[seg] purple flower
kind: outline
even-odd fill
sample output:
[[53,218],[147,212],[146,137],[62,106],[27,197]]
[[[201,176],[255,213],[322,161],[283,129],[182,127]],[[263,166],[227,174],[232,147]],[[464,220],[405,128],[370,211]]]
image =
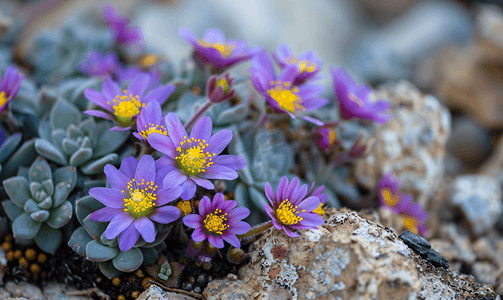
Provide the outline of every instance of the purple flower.
[[94,116],[116,121],[121,126],[116,126],[110,129],[116,131],[122,131],[130,129],[132,119],[138,115],[143,107],[151,101],[155,101],[161,104],[164,103],[175,89],[175,86],[171,85],[160,86],[150,91],[145,95],[144,94],[149,84],[150,78],[146,75],[139,75],[135,77],[129,85],[128,89],[121,91],[120,86],[107,75],[103,83],[101,93],[89,88],[85,90],[84,94],[88,100],[96,104],[107,111],[89,110],[84,113]]
[[319,197],[326,199],[326,195],[321,196],[320,194],[323,187],[318,188],[312,196],[305,197],[313,190],[314,182],[309,191],[306,184],[299,187],[299,180],[296,176],[289,184],[287,177],[283,176],[279,183],[276,194],[274,192],[271,186],[267,181],[265,184],[265,194],[272,206],[272,208],[268,205],[264,203],[264,209],[271,218],[273,226],[278,230],[284,230],[287,235],[291,237],[295,237],[300,236],[292,231],[303,229],[315,229],[324,223],[323,218],[314,211],[319,207],[321,202]]
[[137,132],[133,132],[133,135],[140,140],[144,140],[148,141],[148,136],[153,133],[158,133],[167,136],[166,124],[162,115],[161,105],[156,101],[151,101],[142,109],[138,118],[137,119]]
[[19,90],[22,82],[25,76],[19,72],[14,66],[8,66],[0,82],[0,113],[3,112],[13,98],[15,97]]
[[423,236],[429,236],[429,231],[425,224],[429,217],[428,215],[420,203],[413,203],[411,195],[404,195],[401,201],[397,204],[396,209],[399,214],[403,217],[403,223],[405,228],[415,234],[419,234]]
[[315,143],[327,153],[329,153],[335,145],[339,144],[340,142],[336,137],[336,133],[333,127],[338,124],[331,123],[327,123],[323,126],[318,126],[313,132],[313,136]]
[[225,73],[223,76],[219,76],[215,75],[210,77],[207,86],[207,96],[209,100],[213,103],[217,103],[222,102],[229,99],[233,97],[234,93],[233,85],[234,79],[229,78],[229,73]]
[[134,26],[130,26],[128,18],[117,13],[112,3],[103,3],[102,8],[103,18],[109,29],[111,29],[113,33],[116,43],[124,46],[137,43],[142,43],[142,36],[140,28]]
[[118,59],[116,53],[109,53],[103,57],[100,52],[96,50],[93,50],[87,55],[85,60],[80,63],[78,67],[81,72],[87,75],[92,76],[101,76],[108,75],[112,74],[118,63]]
[[238,156],[232,155],[219,155],[231,141],[233,135],[231,130],[227,129],[221,130],[211,137],[212,129],[212,123],[210,117],[204,116],[195,123],[189,136],[176,114],[169,112],[165,118],[168,134],[167,136],[156,133],[149,135],[148,141],[151,146],[165,155],[155,163],[158,168],[170,168],[164,180],[164,188],[169,188],[180,185],[182,186],[183,190],[181,197],[184,201],[190,199],[195,195],[197,185],[201,186],[207,189],[214,189],[214,185],[208,179],[232,180],[238,177],[237,171],[245,167],[246,163],[244,159]]
[[145,75],[149,76],[149,83],[147,87],[149,89],[151,89],[158,85],[160,77],[160,72],[157,70],[155,70],[148,72],[143,71],[142,69],[135,66],[123,67],[119,62],[114,70],[114,73],[118,81],[122,84],[130,81],[134,79],[140,75]]
[[206,195],[202,198],[199,204],[199,214],[193,214],[183,217],[183,223],[187,226],[195,229],[190,237],[196,242],[202,242],[207,239],[213,247],[220,248],[224,247],[224,240],[236,248],[240,248],[240,241],[235,235],[244,234],[251,229],[250,225],[242,220],[247,217],[250,213],[249,209],[242,207],[234,208],[238,203],[233,200],[225,200],[223,193],[218,193],[214,196],[212,202]]
[[333,85],[339,105],[342,119],[347,120],[356,118],[357,119],[362,119],[371,120],[377,123],[384,124],[393,116],[388,114],[382,114],[390,107],[390,103],[385,100],[380,100],[372,102],[368,99],[371,92],[370,88],[365,85],[357,85],[354,81],[346,72],[343,68],[334,69],[333,67],[330,67],[330,71],[333,79]]
[[276,62],[282,69],[291,64],[296,64],[299,68],[299,73],[292,84],[299,85],[305,82],[310,79],[317,79],[316,76],[319,72],[323,65],[323,61],[319,59],[314,51],[310,51],[303,53],[298,56],[293,55],[292,50],[285,44],[281,44],[283,45],[278,46],[277,51],[273,52],[272,55],[273,58]]
[[400,191],[400,187],[401,183],[400,180],[393,176],[392,170],[384,175],[378,184],[380,203],[381,207],[392,210],[395,214],[398,213],[397,209],[397,205],[401,202],[404,195]]
[[181,37],[191,44],[196,54],[202,61],[206,65],[213,65],[218,71],[248,60],[262,48],[258,47],[249,48],[246,41],[236,40],[226,40],[224,35],[219,30],[212,28],[207,29],[204,34],[202,39],[198,40],[194,33],[187,28],[181,27],[178,32]]
[[154,159],[148,155],[143,155],[138,162],[133,156],[126,157],[121,163],[120,171],[110,164],[103,168],[111,188],[98,187],[90,189],[89,194],[97,200],[106,206],[106,207],[91,213],[90,220],[100,222],[110,222],[104,233],[107,239],[115,239],[118,235],[118,243],[121,251],[127,251],[133,247],[140,235],[148,243],[155,241],[156,231],[154,223],[167,224],[178,219],[180,215],[180,211],[176,207],[165,205],[181,196],[181,187],[176,187],[172,189],[158,188],[158,184],[162,182],[162,174],[156,172]]
[[[269,105],[278,111],[288,113],[292,118],[296,118],[299,112],[308,112],[322,107],[328,103],[328,100],[317,96],[323,92],[323,86],[316,84],[304,84],[297,87],[293,84],[299,73],[299,67],[295,64],[291,64],[282,69],[278,77],[276,77],[272,61],[265,51],[259,51],[252,60],[252,67],[248,70],[252,76],[251,80],[256,90],[264,96]],[[320,126],[324,123],[308,116],[301,116],[299,117]]]

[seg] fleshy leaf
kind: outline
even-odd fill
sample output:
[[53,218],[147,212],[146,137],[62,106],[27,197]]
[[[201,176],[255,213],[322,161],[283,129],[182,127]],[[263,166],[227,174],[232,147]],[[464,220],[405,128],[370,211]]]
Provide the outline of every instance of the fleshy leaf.
[[71,185],[65,182],[61,182],[57,184],[55,188],[55,192],[53,198],[53,208],[57,207],[66,200],[71,191]]
[[106,164],[113,164],[117,163],[118,155],[114,153],[111,153],[97,160],[81,166],[81,170],[84,174],[88,175],[92,175],[102,173],[103,169]]
[[23,209],[22,209],[14,204],[15,203],[10,200],[6,200],[2,202],[2,206],[3,206],[5,213],[6,211],[7,217],[11,220],[15,220],[22,212],[23,214]]
[[71,155],[72,154],[78,150],[80,146],[79,147],[78,143],[68,138],[64,138],[62,141],[61,146],[62,151],[67,155]]
[[20,143],[22,139],[22,135],[21,133],[17,133],[12,135],[3,142],[0,147],[0,163],[3,163],[8,156],[13,153]]
[[258,191],[255,187],[250,187],[249,189],[250,197],[257,208],[262,208],[264,204],[268,204],[269,206],[269,202],[267,199],[264,195],[264,192],[262,192]]
[[[36,202],[32,199],[27,199],[29,200],[25,203],[24,210],[24,211],[30,214],[34,212],[39,211],[40,209]],[[46,208],[41,208],[44,209]]]
[[51,228],[51,227],[44,225],[40,229],[35,238],[36,243],[41,250],[47,253],[54,254],[59,247],[61,243],[62,239],[62,234],[60,230]]
[[96,125],[93,119],[94,118],[88,118],[88,119],[83,121],[79,124],[79,128],[87,135],[92,136],[92,133]]
[[100,243],[95,240],[91,240],[86,246],[86,256],[89,260],[97,262],[102,262],[107,261],[117,256],[117,254],[121,251],[119,251],[118,247],[109,247]]
[[137,248],[132,248],[127,251],[121,251],[118,255],[113,258],[112,262],[115,268],[121,271],[126,272],[131,272],[136,270],[142,264],[143,260],[143,255],[141,251]]
[[78,166],[88,161],[93,155],[93,150],[90,148],[80,148],[74,153],[72,155],[69,160],[70,165],[73,166]]
[[154,247],[158,245],[163,242],[170,232],[172,228],[172,225],[163,225],[158,227],[158,232],[156,236],[154,241],[150,243],[146,243],[141,246],[145,248],[151,247]]
[[31,196],[28,180],[24,177],[20,176],[15,176],[17,177],[12,177],[4,181],[3,182],[4,187],[7,194],[14,204],[21,208],[23,207],[26,202]]
[[73,139],[77,139],[79,137],[83,137],[84,135],[84,133],[80,128],[73,124],[70,124],[66,130],[67,136],[68,137],[73,140]]
[[54,185],[53,181],[49,179],[50,180],[46,180],[41,184],[44,189],[46,192],[48,196],[52,196],[54,192]]
[[35,138],[25,142],[8,160],[7,163],[3,164],[1,176],[3,178],[8,178],[15,175],[18,171],[19,167],[30,166],[36,158],[37,158],[38,154],[35,149],[35,144],[36,140]]
[[249,106],[246,104],[241,104],[229,108],[229,109],[224,110],[217,118],[216,122],[220,124],[225,124],[237,122],[246,119],[246,117],[249,111]]
[[68,223],[71,219],[73,211],[72,210],[72,206],[70,202],[69,201],[65,201],[62,205],[55,209],[54,209],[50,212],[50,216],[47,220],[47,224],[53,228],[57,229],[62,227]]
[[14,238],[19,239],[28,240],[34,238],[40,229],[41,223],[33,220],[27,213],[24,212],[16,218],[13,223],[12,227]]
[[86,255],[86,247],[89,242],[93,241],[93,240],[89,235],[85,229],[85,228],[81,226],[74,231],[71,237],[68,242],[68,246],[72,248],[72,250],[76,252],[78,254],[84,256]]
[[52,181],[52,173],[49,165],[46,160],[42,157],[38,157],[35,161],[31,166],[29,170],[29,181],[32,182],[38,182],[40,183],[46,180],[51,179]]
[[101,262],[98,264],[99,266],[100,271],[109,279],[111,279],[119,276],[123,274],[124,273],[116,269],[111,261],[107,261],[105,262]]
[[145,265],[155,264],[159,257],[157,251],[153,248],[145,248],[141,247],[140,249],[144,258],[143,263]]
[[60,150],[59,150],[50,143],[48,141],[41,139],[36,139],[35,144],[35,148],[38,154],[39,154],[50,160],[62,165],[67,165],[66,160],[64,156],[61,152]]
[[[51,197],[49,196],[47,196],[42,202],[38,203],[38,207],[40,207],[41,209],[50,210],[48,209],[52,208],[53,201]],[[26,206],[25,204],[25,208],[26,210]]]
[[117,247],[118,245],[118,240],[119,239],[115,238],[111,240],[106,238],[104,234],[104,232],[100,237],[100,241],[105,245],[106,245],[110,247]]
[[99,137],[96,145],[94,148],[94,152],[93,157],[99,157],[113,152],[121,146],[129,136],[129,131],[124,131],[116,132],[118,131],[104,130]]
[[33,198],[34,196],[35,200],[40,201],[41,199],[40,193],[38,196],[36,196],[38,191],[39,192],[41,188],[42,187],[40,183],[36,182],[30,182],[30,192]]
[[49,217],[49,212],[45,210],[39,210],[39,211],[31,213],[30,216],[32,219],[38,222],[42,222],[46,221]]
[[90,216],[88,215],[89,216],[85,217],[83,221],[85,229],[92,238],[97,241],[100,240],[100,237],[106,229],[108,224],[103,222],[97,222],[90,220]]
[[84,226],[84,220],[87,216],[93,212],[105,207],[104,205],[92,197],[90,196],[86,196],[76,201],[76,210],[75,208],[77,218],[80,224]]
[[56,129],[57,128],[66,129],[71,123],[76,125],[80,123],[82,118],[82,113],[74,105],[67,101],[62,98],[60,98],[53,106],[51,110],[50,117],[50,121],[52,128]]
[[57,169],[53,174],[53,178],[54,184],[55,186],[59,184],[61,182],[65,182],[71,185],[71,191],[74,188],[77,181],[77,172],[75,167],[64,167]]

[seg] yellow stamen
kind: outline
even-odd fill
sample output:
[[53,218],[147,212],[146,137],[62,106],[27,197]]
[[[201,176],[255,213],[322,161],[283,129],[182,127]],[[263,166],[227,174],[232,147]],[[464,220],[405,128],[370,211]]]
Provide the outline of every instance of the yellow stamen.
[[131,94],[127,94],[127,90],[123,90],[123,95],[117,95],[113,100],[115,105],[113,106],[114,112],[115,117],[116,116],[117,120],[121,125],[125,126],[129,126],[131,121],[132,117],[138,115],[140,111],[140,108],[145,106],[145,103],[141,103],[138,99],[140,97]]
[[157,56],[154,54],[150,54],[143,57],[143,58],[141,62],[143,67],[149,67],[156,64],[159,61]]
[[146,181],[143,178],[141,182],[136,182],[134,178],[127,184],[129,197],[124,199],[124,211],[130,213],[134,217],[138,217],[148,215],[153,209],[156,204],[156,196],[155,192],[157,188],[153,181],[144,182]]
[[228,220],[225,216],[228,214],[226,212],[224,215],[220,209],[216,209],[213,213],[208,214],[203,221],[205,229],[212,233],[222,234],[224,230],[225,230],[230,226],[224,222]]
[[[180,145],[177,149],[178,154],[175,158],[178,164],[179,168],[183,170],[186,174],[191,175],[196,175],[201,172],[205,172],[206,168],[213,164],[211,157],[215,156],[215,153],[204,152],[204,150],[208,145],[205,140],[197,140],[194,138],[190,139],[185,136],[184,141],[180,142]],[[183,150],[182,147],[184,144],[189,146],[185,146]]]
[[[296,86],[291,89],[285,89],[279,82],[279,85],[275,85],[274,89],[270,89],[266,92],[279,104],[280,108],[289,112],[294,112],[297,110],[305,110],[305,108],[301,105],[302,101],[299,96],[293,94],[299,90]],[[273,85],[278,84],[278,82],[272,82],[269,84]]]
[[208,48],[212,48],[217,50],[221,53],[222,57],[228,57],[232,54],[231,53],[235,48],[236,47],[232,44],[220,43],[210,43],[204,40],[200,40],[198,43],[204,47]]
[[306,71],[310,73],[314,71],[316,67],[316,63],[312,62],[306,60],[298,61],[297,57],[293,56],[289,56],[285,61],[289,64],[298,64],[300,69],[300,73],[306,72]]
[[329,129],[329,147],[331,147],[335,144],[335,140],[336,136],[334,129],[330,128]]
[[349,93],[348,98],[349,96],[349,99],[358,104],[360,107],[363,106],[363,101],[356,97],[357,96],[353,93]]
[[0,93],[0,107],[4,106],[7,102],[9,99],[9,98],[5,96],[5,92],[3,91],[1,92]]
[[323,216],[325,214],[325,210],[322,208],[323,204],[324,203],[320,203],[320,205],[314,210],[312,211],[314,212],[321,216]]
[[229,90],[229,85],[225,77],[223,77],[216,81],[216,87],[222,87],[224,94],[227,94]]
[[399,202],[400,198],[400,197],[393,194],[392,193],[389,189],[385,188],[383,188],[381,192],[383,196],[385,202],[388,207],[393,207]]
[[[299,211],[297,210],[297,206],[293,207],[293,205],[288,201],[290,200],[286,199],[281,202],[281,203],[279,207],[276,211],[276,216],[277,218],[282,224],[287,225],[291,225],[296,224],[300,221],[304,219],[303,218],[298,216]],[[305,213],[305,210],[300,211]]]
[[191,201],[187,201],[181,200],[174,206],[179,209],[184,216],[188,215],[192,213],[192,208],[190,202]]
[[405,228],[415,234],[418,234],[417,223],[418,223],[416,219],[414,217],[408,216],[403,216],[403,223]]
[[157,125],[150,123],[144,127],[146,128],[140,132],[139,133],[143,138],[147,139],[148,136],[153,133],[159,133],[164,135],[167,136],[167,131],[164,127],[160,125]]

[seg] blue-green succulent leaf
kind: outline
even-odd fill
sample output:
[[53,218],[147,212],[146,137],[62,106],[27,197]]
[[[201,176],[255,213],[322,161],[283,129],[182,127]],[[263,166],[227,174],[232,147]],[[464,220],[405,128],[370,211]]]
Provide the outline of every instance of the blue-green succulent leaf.
[[68,242],[68,246],[72,248],[73,251],[80,255],[85,256],[86,254],[86,247],[89,242],[93,241],[93,240],[89,235],[83,226],[81,226],[74,231],[71,237]]
[[44,189],[48,196],[52,196],[54,192],[54,185],[53,180],[49,179],[44,181],[43,181],[41,185],[43,189]]
[[55,186],[62,182],[66,182],[66,183],[70,184],[71,188],[70,190],[73,190],[77,181],[77,172],[75,167],[67,166],[69,167],[63,167],[56,170],[53,174],[53,178],[54,184]]
[[38,154],[42,155],[42,156],[55,162],[62,165],[66,165],[67,163],[65,158],[63,154],[60,150],[47,141],[42,139],[36,139],[35,144],[35,148]]
[[2,205],[6,213],[8,218],[13,221],[14,220],[22,213],[23,213],[23,209],[17,206],[10,200],[6,200],[2,202]]
[[57,229],[62,227],[68,223],[71,219],[73,212],[71,203],[69,201],[65,201],[63,204],[55,209],[51,210],[50,215],[50,217],[48,218],[46,223],[53,228]]
[[66,130],[67,136],[68,137],[73,140],[73,139],[77,139],[79,137],[84,137],[84,133],[80,128],[73,124],[70,124]]
[[96,146],[94,147],[94,151],[93,156],[94,158],[102,156],[113,152],[121,146],[126,140],[130,135],[129,131],[112,131],[108,129],[102,132],[98,139]]
[[19,176],[15,176],[17,177],[12,177],[4,181],[3,182],[4,187],[7,194],[14,204],[21,208],[23,207],[28,199],[31,198],[30,190],[28,181],[25,177]]
[[41,226],[41,223],[35,221],[31,218],[29,214],[24,212],[17,217],[14,221],[12,225],[13,234],[14,238],[19,239],[28,240],[34,238],[37,234]]
[[22,139],[22,134],[20,133],[16,133],[7,138],[1,145],[0,148],[0,163],[2,163],[13,153],[20,143]]
[[62,204],[67,198],[71,191],[71,185],[65,182],[60,182],[56,185],[53,200],[53,207],[55,208]]
[[120,271],[115,268],[112,262],[113,261],[108,261],[104,262],[100,262],[99,265],[98,263],[100,271],[109,279],[111,279],[119,276],[123,274],[124,273]]
[[45,210],[39,210],[39,211],[31,213],[30,216],[32,219],[38,222],[42,222],[46,221],[49,217],[49,212]]
[[158,227],[158,232],[156,236],[154,241],[150,243],[145,243],[141,246],[144,248],[154,247],[163,242],[165,239],[169,234],[172,228],[172,225],[160,225],[160,223]]
[[[53,206],[53,202],[52,197],[48,196],[41,202],[40,203],[39,202],[37,206],[42,209],[48,210],[52,208]],[[26,204],[25,206],[25,212],[26,210]],[[27,203],[31,200],[30,198]]]
[[78,143],[68,138],[64,138],[62,141],[61,146],[62,151],[67,155],[70,155],[78,150],[80,146],[79,147]]
[[76,214],[77,218],[81,225],[84,225],[84,220],[87,216],[93,212],[105,207],[104,205],[92,197],[90,196],[86,196],[76,201]]
[[90,216],[88,215],[89,216],[85,217],[83,221],[85,229],[92,238],[97,241],[100,240],[100,237],[106,229],[108,224],[104,222],[97,222],[90,220]]
[[[32,199],[28,199],[24,207],[24,211],[30,214],[34,212],[39,211],[40,209],[36,202]],[[44,209],[46,208],[41,208]]]
[[143,260],[143,264],[146,265],[150,265],[156,263],[159,257],[157,251],[153,248],[147,248],[141,247],[140,249],[142,253],[144,259]]
[[41,200],[40,193],[39,194],[38,193],[39,197],[36,197],[38,191],[39,192],[41,190],[42,186],[39,182],[30,182],[30,192],[33,198],[34,196],[36,201],[37,199],[37,202]]
[[[52,130],[51,136],[52,138],[52,143],[58,150],[61,150],[60,147],[66,137],[66,134],[64,130],[60,128]],[[51,141],[51,140],[47,140],[50,141]]]
[[50,123],[53,129],[57,129],[58,128],[65,129],[71,124],[75,124],[75,125],[79,124],[82,118],[82,114],[77,107],[62,98],[60,98],[53,106],[51,110],[50,117]]
[[264,195],[264,192],[262,192],[258,191],[255,187],[250,187],[249,189],[250,197],[252,200],[255,206],[260,209],[263,208],[264,203],[269,205],[269,201],[267,199]]
[[92,136],[92,134],[96,125],[93,118],[88,118],[88,119],[83,121],[79,124],[79,128],[87,135]]
[[70,157],[69,162],[71,166],[78,166],[88,161],[93,155],[93,150],[90,148],[80,148]]
[[105,245],[106,245],[110,247],[117,247],[118,245],[118,240],[119,239],[115,238],[111,240],[106,238],[104,234],[104,232],[100,237],[100,241]]
[[243,207],[247,207],[249,206],[248,197],[247,193],[246,188],[243,183],[238,183],[234,191],[234,199],[238,204],[238,206]]
[[60,230],[52,228],[48,226],[44,225],[40,229],[35,237],[35,241],[39,248],[43,251],[47,253],[54,254],[61,244],[62,238],[62,234]]
[[137,248],[132,248],[129,250],[124,252],[124,251],[119,252],[119,254],[112,259],[112,264],[113,262],[114,267],[121,271],[126,272],[130,272],[134,271],[139,268],[143,261],[143,255],[141,251]]
[[86,256],[89,260],[97,262],[102,262],[110,260],[117,256],[117,254],[121,251],[116,247],[109,247],[100,243],[95,240],[91,240],[86,246]]
[[6,164],[4,162],[1,175],[2,178],[7,178],[15,175],[18,171],[19,167],[30,166],[36,158],[37,158],[38,154],[35,149],[35,143],[36,139],[35,138],[25,142],[8,160]]
[[248,114],[249,110],[249,106],[247,103],[243,103],[229,108],[225,110],[221,113],[218,116],[216,122],[222,124],[227,124],[236,122],[244,120]]
[[108,164],[114,164],[116,163],[118,159],[118,155],[114,153],[111,153],[95,161],[86,164],[81,166],[81,170],[84,174],[88,175],[92,175],[102,173],[103,171],[104,166]]

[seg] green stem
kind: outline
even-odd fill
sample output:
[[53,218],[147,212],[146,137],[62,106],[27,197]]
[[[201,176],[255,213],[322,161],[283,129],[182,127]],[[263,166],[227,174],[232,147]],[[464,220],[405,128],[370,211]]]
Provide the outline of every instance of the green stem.
[[268,221],[268,222],[261,224],[251,228],[248,232],[242,235],[239,235],[238,238],[241,239],[252,236],[256,234],[260,233],[272,227],[273,225],[271,221]]
[[194,115],[184,126],[186,131],[188,131],[191,126],[199,119],[201,115],[205,113],[207,109],[211,106],[212,102],[208,100],[203,106],[198,109],[198,110]]

